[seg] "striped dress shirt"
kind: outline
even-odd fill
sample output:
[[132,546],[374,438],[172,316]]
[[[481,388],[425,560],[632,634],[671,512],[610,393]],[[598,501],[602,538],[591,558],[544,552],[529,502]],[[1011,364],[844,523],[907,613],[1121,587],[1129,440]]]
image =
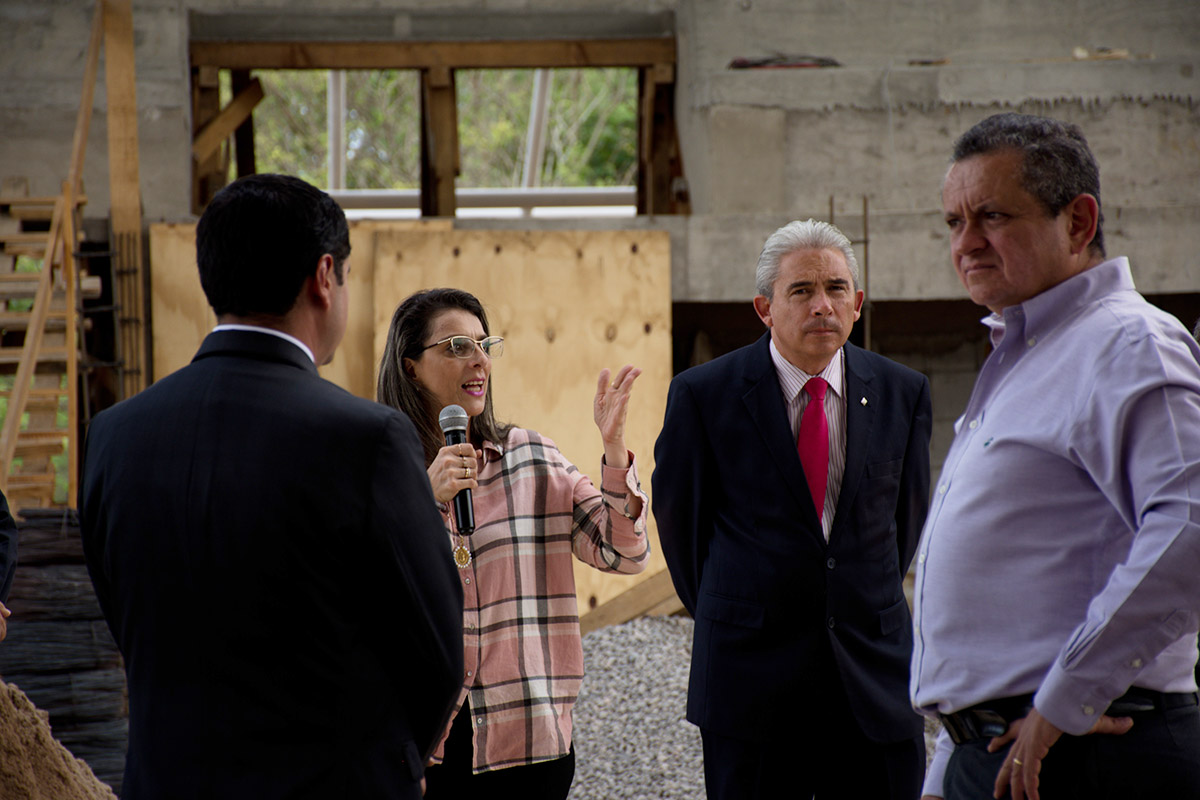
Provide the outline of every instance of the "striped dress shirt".
[[[459,570],[464,596],[464,674],[458,709],[469,699],[473,737],[473,772],[547,761],[567,755],[571,744],[573,707],[584,675],[573,558],[605,572],[632,574],[643,571],[649,554],[646,525],[649,503],[639,484],[632,453],[628,470],[603,466],[600,490],[564,457],[552,441],[532,431],[514,428],[502,446],[487,441],[473,499],[476,530],[465,538],[473,556],[469,566]],[[443,509],[451,548],[459,543],[446,505]],[[448,726],[434,753],[433,761],[441,763]],[[638,516],[629,516],[630,499],[642,499]]]
[[828,425],[829,445],[829,464],[821,525],[825,541],[829,539],[846,464],[846,419],[844,365],[844,349],[839,349],[836,355],[818,375],[811,375],[792,364],[780,353],[773,339],[770,343],[770,351],[787,408],[793,441],[797,438],[802,415],[810,400],[809,394],[802,389],[811,377],[820,377],[826,381],[829,389],[825,394],[824,405]]

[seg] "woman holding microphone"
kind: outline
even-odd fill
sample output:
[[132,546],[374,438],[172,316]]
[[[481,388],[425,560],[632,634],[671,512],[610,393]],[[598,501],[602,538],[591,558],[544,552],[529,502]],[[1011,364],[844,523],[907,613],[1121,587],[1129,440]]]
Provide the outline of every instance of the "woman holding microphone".
[[[640,370],[627,365],[613,378],[607,368],[600,373],[593,411],[605,447],[598,488],[549,441],[533,431],[495,421],[490,382],[493,361],[503,352],[504,340],[490,334],[484,308],[472,294],[454,289],[433,289],[409,296],[394,312],[379,373],[378,400],[409,415],[422,438],[430,481],[446,522],[448,543],[462,579],[464,599],[464,673],[459,705],[427,771],[427,800],[481,796],[478,792],[498,791],[532,800],[566,798],[573,778],[572,709],[584,674],[572,556],[603,572],[640,573],[648,556],[646,522],[648,503],[623,437],[629,397]],[[465,443],[447,445],[438,420],[444,408],[461,405],[468,419]],[[462,490],[471,489],[475,526],[472,533],[458,531],[451,503]]]

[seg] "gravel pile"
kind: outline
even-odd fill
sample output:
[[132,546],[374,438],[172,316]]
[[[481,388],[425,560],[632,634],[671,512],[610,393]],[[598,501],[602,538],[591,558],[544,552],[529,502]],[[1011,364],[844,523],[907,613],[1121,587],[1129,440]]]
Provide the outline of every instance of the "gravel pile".
[[[586,675],[574,712],[574,743],[576,751],[576,773],[569,800],[705,800],[700,730],[685,720],[687,686],[694,621],[684,617],[646,617],[595,631],[582,638]],[[926,745],[930,756],[938,725],[926,719]]]
[[700,730],[685,720],[687,686],[693,627],[692,619],[676,617],[646,617],[595,631],[582,638],[586,676],[575,708],[573,739],[576,751],[576,773],[569,800],[705,800]]

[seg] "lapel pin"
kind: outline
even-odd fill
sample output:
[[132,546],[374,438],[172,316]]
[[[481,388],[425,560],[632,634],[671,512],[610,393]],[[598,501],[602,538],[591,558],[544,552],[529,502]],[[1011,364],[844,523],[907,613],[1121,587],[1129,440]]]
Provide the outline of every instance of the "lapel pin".
[[868,404],[867,398],[865,396],[861,398],[860,402],[863,407],[867,406]]

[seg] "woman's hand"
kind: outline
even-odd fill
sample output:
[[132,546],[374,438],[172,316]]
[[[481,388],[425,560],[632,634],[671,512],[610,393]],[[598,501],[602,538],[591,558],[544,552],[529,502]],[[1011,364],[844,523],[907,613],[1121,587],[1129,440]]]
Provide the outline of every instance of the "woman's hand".
[[594,401],[594,418],[603,440],[605,452],[605,463],[612,468],[625,469],[629,466],[628,453],[624,439],[625,425],[629,399],[634,381],[641,374],[641,370],[630,365],[625,365],[610,383],[611,370],[603,369],[599,375],[597,392]]
[[462,489],[473,489],[477,487],[478,463],[483,454],[466,443],[442,447],[427,470],[435,499],[439,502],[450,502]]

